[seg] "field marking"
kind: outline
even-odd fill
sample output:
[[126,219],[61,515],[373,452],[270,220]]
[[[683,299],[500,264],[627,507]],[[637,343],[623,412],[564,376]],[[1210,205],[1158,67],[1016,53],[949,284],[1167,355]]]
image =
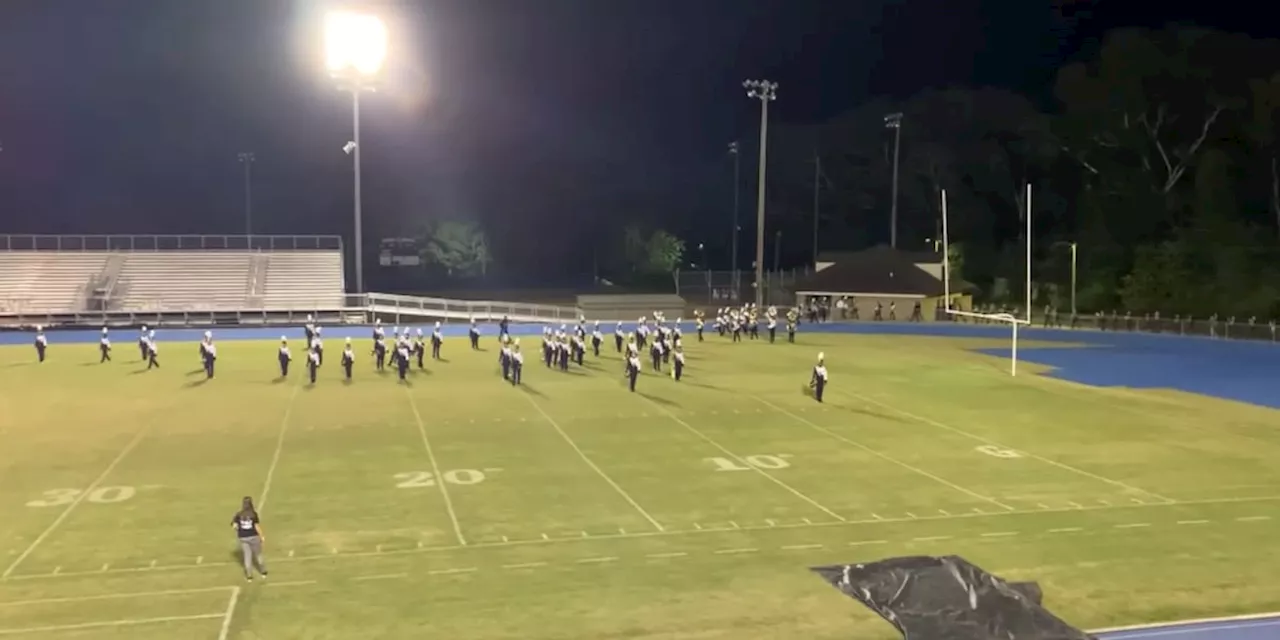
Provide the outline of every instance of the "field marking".
[[1153,526],[1149,523],[1130,523],[1126,524],[1120,524],[1114,525],[1114,528],[1121,529],[1143,528]]
[[659,531],[665,531],[664,527],[631,496],[585,454],[585,453],[551,416],[527,394],[522,394],[526,399],[546,420],[583,461],[587,465],[593,470],[639,513]]
[[1203,520],[1180,520],[1175,524],[1182,525],[1192,525],[1207,524],[1211,521],[1201,519]]
[[257,511],[262,512],[265,508],[273,480],[274,475],[280,459],[292,409],[300,386],[295,384],[282,418],[275,449],[268,468],[263,488],[256,503]]
[[643,396],[639,396],[645,401],[701,439],[715,447],[738,463],[747,467],[811,505],[819,509],[839,522],[847,522],[846,519],[788,484],[778,479],[764,470],[748,462],[659,404]]
[[153,421],[148,421],[144,427],[138,431],[130,441],[108,465],[98,477],[91,482],[89,486],[76,497],[42,533],[12,562],[0,576],[0,580],[8,579],[19,565],[23,562],[68,518],[75,508],[85,500],[87,496],[98,487],[129,453],[131,453],[150,431]]
[[1270,516],[1248,516],[1246,517],[1240,517],[1236,518],[1237,521],[1242,522],[1250,522],[1270,520]]
[[113,593],[96,595],[35,599],[20,601],[0,601],[0,607],[86,602],[90,601],[135,598],[143,598],[229,591],[238,587],[219,586],[219,587],[162,590],[145,592],[119,593]]
[[1016,536],[1021,532],[1013,531],[1009,531],[1007,532],[996,532],[986,533],[980,534],[980,537],[987,538],[1007,537]]
[[619,560],[619,558],[615,556],[610,556],[606,557],[585,558],[577,560],[576,563],[582,564],[593,563],[605,563]]
[[434,473],[434,477],[442,480],[435,483],[439,488],[445,504],[447,512],[460,545],[466,546],[467,542],[462,532],[459,522],[446,486],[448,483],[444,481],[436,458],[428,438],[424,422],[414,399],[408,387],[405,387],[405,394],[412,409],[421,439]]
[[[1280,496],[1260,496],[1186,501],[1174,504],[1152,503],[1141,505],[1120,505],[1109,507],[1088,507],[1084,509],[1057,509],[1049,511],[1033,510],[979,514],[958,514],[950,516],[926,516],[914,520],[907,518],[810,523],[779,523],[774,526],[760,525],[744,526],[736,532],[761,532],[770,530],[819,528],[946,521],[979,518],[1001,518],[1013,516],[1029,516],[1100,511],[1123,511],[1136,509],[1280,501]],[[410,547],[388,550],[380,554],[369,551],[359,551],[342,554],[340,558],[358,558],[362,557],[460,551],[466,549],[476,549],[550,545],[568,542],[581,542],[585,539],[577,537],[552,538],[547,537],[500,542],[484,542],[468,545],[454,545],[430,547]],[[677,537],[725,531],[707,529],[697,530],[687,529],[659,532],[655,531],[620,534],[597,534],[588,540],[624,540],[663,537]],[[223,562],[196,566],[191,564],[163,566],[154,568],[142,567],[117,568],[110,573],[135,573],[153,571],[172,571],[210,567],[228,567],[237,563]],[[46,573],[15,575],[9,581],[41,580],[92,575],[102,575],[100,571],[83,571],[57,574]],[[277,559],[276,562],[287,562],[332,559],[334,555],[321,554]],[[1049,533],[1081,532],[1085,530],[1079,527],[1047,529]],[[850,542],[851,546],[870,544],[885,544],[887,539],[863,542]]]
[[9,629],[0,628],[0,636],[62,631],[70,631],[109,627],[131,626],[182,621],[188,621],[223,618],[223,613],[158,617],[153,618],[131,619],[63,625]]
[[376,580],[408,578],[408,573],[396,573],[394,574],[386,574],[374,575],[358,576],[353,578],[353,581],[365,581]]
[[[990,503],[1010,511],[1015,511],[1014,507],[1005,504],[993,498],[986,496],[965,488],[919,468],[899,460],[828,429],[758,396],[751,396],[757,401],[812,428],[833,438],[867,452],[884,460],[918,474],[950,488],[970,496]],[[907,514],[914,519],[915,515]]]
[[223,620],[218,638],[218,640],[228,640],[235,611],[241,591],[239,586],[233,588],[225,613],[223,615]]
[[[936,427],[971,439],[985,444],[1002,448],[1010,448],[993,440],[968,432],[933,419],[917,415],[884,402],[856,393],[844,391],[836,392],[899,414],[920,423]],[[1131,491],[1142,493],[1170,504],[1178,502],[1172,499],[1138,487],[1053,460],[1022,449],[1018,449],[1034,459],[1056,467]]]
[[470,568],[459,568],[428,571],[428,575],[449,575],[474,572],[479,569],[472,567]]
[[1210,625],[1218,623],[1233,623],[1253,621],[1269,621],[1275,619],[1280,619],[1280,611],[1264,613],[1219,617],[1178,620],[1138,625],[1130,625],[1092,630],[1088,633],[1098,634],[1103,633],[1117,633],[1129,631],[1135,631],[1158,630],[1162,628],[1199,625]]

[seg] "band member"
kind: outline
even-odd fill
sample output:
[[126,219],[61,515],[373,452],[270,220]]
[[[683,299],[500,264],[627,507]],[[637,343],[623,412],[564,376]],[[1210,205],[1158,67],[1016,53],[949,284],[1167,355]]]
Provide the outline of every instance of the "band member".
[[674,356],[674,364],[672,372],[672,376],[677,382],[681,380],[685,364],[685,355],[681,346],[676,346]]
[[775,342],[776,331],[777,327],[777,322],[776,315],[771,314],[768,319],[768,327],[769,341],[771,344]]
[[107,362],[111,360],[110,356],[111,346],[107,328],[103,326],[100,341],[100,363]]
[[788,343],[795,343],[795,338],[798,319],[798,313],[794,308],[787,312],[787,321]]
[[308,348],[312,344],[312,340],[315,336],[315,326],[312,315],[308,313],[304,327],[305,339],[305,344]]
[[600,330],[599,321],[595,321],[591,337],[591,342],[593,350],[593,355],[598,358],[600,354],[600,347],[603,340],[603,336]]
[[824,353],[819,353],[817,363],[813,369],[810,387],[813,389],[814,397],[820,404],[823,400],[823,395],[828,379],[828,373],[824,361]]
[[544,364],[547,368],[551,368],[555,353],[555,347],[553,343],[551,329],[544,326],[542,346]]
[[48,342],[42,326],[36,326],[36,336],[34,341],[34,345],[37,352],[38,362],[43,363],[45,360]]
[[582,337],[575,332],[571,341],[573,359],[576,361],[579,366],[583,366],[585,351],[585,344]]
[[437,321],[431,336],[432,358],[434,360],[441,360],[441,351],[443,340],[441,325],[440,321]]
[[410,364],[410,345],[408,341],[401,339],[397,346],[395,354],[395,363],[397,368],[399,379],[407,382],[407,375]]
[[312,332],[312,336],[308,343],[308,346],[311,351],[315,353],[319,360],[319,364],[322,364],[323,358],[323,344],[321,338],[321,328],[318,326],[314,326]]
[[626,367],[625,374],[629,380],[629,388],[631,392],[635,392],[636,383],[640,370],[640,360],[638,355],[633,351],[626,361]]
[[469,337],[472,350],[479,350],[479,342],[480,332],[473,316],[470,321]]
[[290,350],[287,341],[287,337],[282,336],[281,343],[278,353],[278,359],[280,370],[280,377],[284,378],[288,376],[289,365],[292,359]]
[[347,337],[345,343],[345,347],[342,356],[342,366],[347,380],[351,380],[354,361],[354,353],[351,342],[351,338]]
[[262,531],[260,520],[250,497],[244,497],[242,501],[242,508],[233,517],[231,524],[236,532],[241,551],[244,570],[246,580],[251,582],[253,578],[253,570],[255,566],[263,578],[268,576],[262,549],[265,537]]
[[500,339],[501,345],[499,356],[499,362],[502,374],[503,380],[509,380],[511,375],[512,355],[512,350],[504,333],[504,337]]
[[150,330],[146,338],[147,355],[148,363],[147,369],[159,368],[158,357],[158,348],[155,337],[155,330]]
[[204,369],[206,373],[207,379],[212,379],[215,373],[216,353],[216,347],[213,341],[212,335],[210,331],[205,331],[205,342],[203,360]]
[[559,366],[561,371],[568,371],[570,362],[572,349],[568,335],[561,332],[560,336],[558,356],[559,358]]
[[695,319],[697,338],[699,342],[704,342],[704,328],[705,322],[701,311],[699,311]]
[[417,359],[417,364],[419,369],[424,369],[425,345],[421,328],[417,328],[417,333],[411,345],[411,352]]
[[661,366],[664,353],[663,342],[659,340],[655,340],[650,347],[650,353],[653,371],[661,372]]
[[308,352],[307,361],[308,371],[310,383],[314,385],[316,381],[317,372],[321,365],[321,356],[319,350],[313,348]]
[[380,372],[384,370],[387,353],[387,348],[384,337],[380,335],[378,330],[375,330],[374,347],[372,353],[374,357],[376,370]]
[[615,351],[621,354],[624,342],[624,333],[622,323],[618,322],[616,326],[614,334],[615,344]]
[[509,336],[509,321],[508,317],[504,315],[499,325],[500,331],[500,337],[505,336]]
[[512,349],[511,360],[511,375],[510,379],[513,386],[521,384],[524,359],[519,347],[519,338],[516,338]]
[[138,339],[138,346],[140,354],[140,360],[145,362],[148,358],[148,349],[147,345],[148,329],[145,325],[143,325]]

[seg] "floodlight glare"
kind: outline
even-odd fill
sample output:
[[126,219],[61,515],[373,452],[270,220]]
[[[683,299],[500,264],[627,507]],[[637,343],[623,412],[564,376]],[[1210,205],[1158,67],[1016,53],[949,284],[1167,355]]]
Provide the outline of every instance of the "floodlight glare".
[[337,75],[354,71],[357,75],[367,76],[375,74],[381,69],[387,50],[387,30],[382,20],[376,16],[349,12],[335,12],[327,15],[325,29],[327,67],[331,74]]

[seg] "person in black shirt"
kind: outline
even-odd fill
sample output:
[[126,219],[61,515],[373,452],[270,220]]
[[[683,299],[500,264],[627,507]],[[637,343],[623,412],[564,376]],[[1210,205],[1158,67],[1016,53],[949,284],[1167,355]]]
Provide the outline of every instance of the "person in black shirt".
[[252,582],[255,565],[263,579],[268,576],[262,549],[265,538],[262,532],[259,516],[250,497],[246,496],[242,500],[242,508],[232,517],[231,524],[236,532],[242,555],[244,572],[247,581]]

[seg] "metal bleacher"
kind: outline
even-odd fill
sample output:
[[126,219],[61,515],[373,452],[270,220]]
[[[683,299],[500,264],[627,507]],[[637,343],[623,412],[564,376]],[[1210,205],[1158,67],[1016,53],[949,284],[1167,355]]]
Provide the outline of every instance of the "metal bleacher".
[[104,252],[56,253],[34,252],[0,252],[0,312],[16,312],[52,309],[66,309],[83,308],[93,282],[106,265],[110,254]]
[[247,303],[250,269],[256,253],[247,251],[179,251],[127,253],[106,308],[121,311],[144,311],[162,309],[180,310],[206,306],[210,308],[243,308]]
[[313,300],[320,306],[334,306],[343,304],[343,265],[341,252],[328,251],[297,251],[272,253],[265,265],[265,276],[261,302],[265,307],[281,306],[298,299]]

